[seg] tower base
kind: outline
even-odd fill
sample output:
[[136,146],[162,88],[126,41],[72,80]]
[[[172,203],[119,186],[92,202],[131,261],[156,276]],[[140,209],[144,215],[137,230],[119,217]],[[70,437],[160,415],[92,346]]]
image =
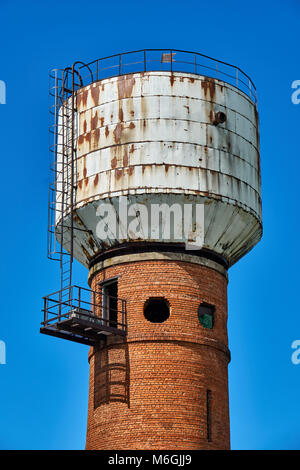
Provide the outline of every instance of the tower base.
[[230,449],[228,387],[228,365],[230,354],[227,345],[227,270],[216,262],[208,259],[182,253],[149,252],[117,256],[97,263],[90,269],[90,283],[93,290],[104,289],[113,283],[119,297],[127,300],[127,337],[108,337],[89,351],[90,375],[86,449],[132,450],[164,450]]

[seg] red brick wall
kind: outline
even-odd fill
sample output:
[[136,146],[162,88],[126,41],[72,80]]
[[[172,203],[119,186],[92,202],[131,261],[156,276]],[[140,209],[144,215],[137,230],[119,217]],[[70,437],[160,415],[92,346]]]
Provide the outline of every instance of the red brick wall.
[[[224,276],[213,269],[199,265],[180,261],[156,261],[152,260],[112,266],[97,273],[92,280],[92,289],[101,281],[118,275],[118,295],[127,300],[128,335],[126,339],[110,337],[108,344],[90,352],[90,384],[86,449],[183,449],[228,449],[230,445],[228,400],[227,307],[227,282]],[[170,317],[163,323],[152,324],[146,320],[143,313],[144,302],[150,297],[164,297],[170,302]],[[202,327],[199,323],[197,311],[200,302],[207,302],[216,306],[214,328],[210,330]],[[206,391],[211,389],[211,443],[207,439]]]

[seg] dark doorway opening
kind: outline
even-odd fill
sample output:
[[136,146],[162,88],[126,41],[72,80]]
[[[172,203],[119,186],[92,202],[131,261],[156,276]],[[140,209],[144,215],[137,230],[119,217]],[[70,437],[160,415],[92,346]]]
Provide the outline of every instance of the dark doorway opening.
[[118,319],[118,284],[117,280],[113,280],[106,283],[102,285],[102,297],[103,305],[102,303],[103,311],[102,317],[105,321],[105,325],[113,327],[117,327]]

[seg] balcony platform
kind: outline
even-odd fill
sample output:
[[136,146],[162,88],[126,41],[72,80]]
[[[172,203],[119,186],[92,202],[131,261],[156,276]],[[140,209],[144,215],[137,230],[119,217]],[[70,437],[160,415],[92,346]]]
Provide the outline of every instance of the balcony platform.
[[[87,302],[82,300],[82,288],[80,288],[80,303],[89,304],[90,309],[83,308],[78,306],[78,298],[74,302],[74,297],[70,297],[66,300],[62,300],[62,296],[61,292],[53,294],[44,298],[44,320],[41,325],[40,332],[44,334],[65,339],[87,345],[94,346],[101,340],[105,340],[107,336],[113,335],[126,336],[126,324],[125,320],[126,308],[126,302],[118,299],[122,304],[122,309],[118,313],[118,317],[121,316],[122,322],[112,321],[104,317],[101,305],[101,299],[98,294],[90,296],[94,299],[98,299],[98,303],[96,300]],[[72,295],[76,291],[77,287],[72,288]],[[92,312],[97,311],[97,316]],[[76,307],[73,303],[77,303]]]
[[53,319],[40,328],[41,333],[89,345],[93,346],[100,340],[105,338],[105,336],[116,335],[125,336],[126,334],[124,330],[110,325],[106,325],[104,320],[93,315],[92,312],[82,312],[82,309],[74,309],[62,316],[61,320],[53,321]]

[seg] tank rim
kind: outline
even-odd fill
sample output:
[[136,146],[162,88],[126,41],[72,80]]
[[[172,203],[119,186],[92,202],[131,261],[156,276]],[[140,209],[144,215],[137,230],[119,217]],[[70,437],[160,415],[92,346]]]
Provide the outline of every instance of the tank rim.
[[[54,69],[50,71],[50,78],[56,77],[59,70],[62,75],[62,81],[66,84],[73,74],[73,83],[74,81],[74,73],[79,81],[77,89],[83,88],[100,80],[113,77],[145,72],[157,71],[191,73],[204,76],[215,79],[219,79],[226,83],[233,86],[245,94],[257,105],[257,98],[256,87],[251,77],[239,67],[229,63],[198,52],[166,48],[168,49],[141,49],[133,51],[128,51],[96,59],[87,63],[80,61],[75,61],[72,67],[66,67],[63,69]],[[134,62],[124,62],[124,58],[132,57],[135,54],[140,54],[139,60],[135,59]],[[185,54],[188,60],[181,60],[175,57],[176,55]],[[101,62],[108,61],[112,62],[109,66],[101,68]],[[209,62],[205,65],[197,62],[199,58]],[[201,70],[206,69],[209,73],[198,72],[199,68]],[[100,75],[105,71],[109,71],[105,77]],[[126,71],[129,66],[133,66],[134,70]],[[161,54],[161,59],[153,56],[159,53]],[[226,77],[223,81],[220,75]],[[154,62],[154,69],[152,66]]]

